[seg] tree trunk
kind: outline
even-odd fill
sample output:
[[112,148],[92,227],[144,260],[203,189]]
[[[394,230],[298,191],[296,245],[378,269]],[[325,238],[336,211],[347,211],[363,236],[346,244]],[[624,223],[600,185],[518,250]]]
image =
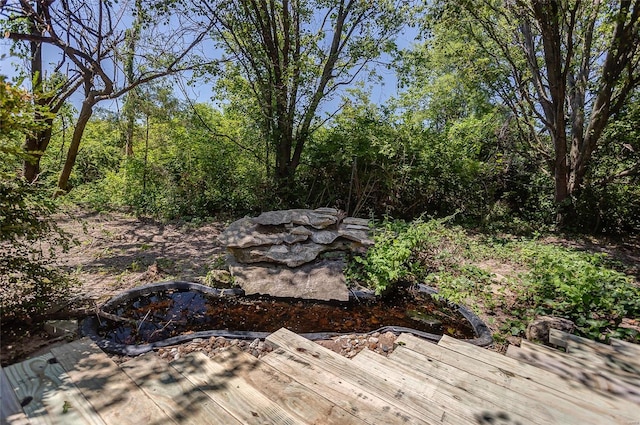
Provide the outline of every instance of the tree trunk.
[[125,142],[125,153],[128,158],[133,157],[134,152],[133,149],[133,135],[134,131],[135,117],[133,111],[128,111],[126,114]]
[[64,192],[68,192],[68,181],[74,165],[75,163],[82,137],[87,124],[93,113],[93,107],[96,103],[93,96],[88,96],[82,104],[81,110],[73,134],[63,169],[59,177],[58,184],[59,191]]
[[[40,173],[40,161],[43,154],[50,141],[52,134],[52,120],[50,119],[45,120],[46,125],[44,129],[26,137],[24,148],[26,151],[30,153],[32,158],[29,160],[25,160],[23,166],[23,176],[26,181],[30,182],[34,182]],[[41,116],[38,113],[37,116]]]
[[[28,135],[25,140],[24,149],[33,156],[25,160],[23,166],[23,176],[27,182],[34,182],[40,173],[40,160],[43,152],[51,137],[51,128],[49,127],[39,131],[32,135]],[[40,108],[46,105],[46,99],[44,98],[42,86],[43,82],[42,49],[42,44],[31,40],[30,44],[31,62],[31,78],[33,87],[32,90],[34,95],[36,106],[34,117],[34,122],[40,122],[42,117]],[[33,21],[30,28],[33,35],[41,36],[36,25]],[[51,120],[47,120],[47,124],[51,124]],[[40,12],[39,4],[38,6],[38,12]]]

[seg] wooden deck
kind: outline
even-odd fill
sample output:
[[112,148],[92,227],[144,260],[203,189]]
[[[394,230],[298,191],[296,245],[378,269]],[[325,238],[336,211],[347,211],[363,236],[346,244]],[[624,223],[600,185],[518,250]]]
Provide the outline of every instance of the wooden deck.
[[557,332],[551,334],[551,342],[566,348],[565,352],[524,342],[521,347],[510,347],[507,357],[445,336],[437,345],[406,334],[401,336],[393,353],[387,358],[366,350],[350,360],[284,329],[266,338],[276,348],[260,360],[239,350],[229,350],[212,359],[196,352],[169,364],[150,353],[136,358],[118,366],[86,338],[51,350],[49,354],[4,368],[0,374],[1,405],[0,420],[2,424],[105,424],[124,425],[197,424],[492,424],[630,424],[640,425],[640,346],[617,341],[608,346]]

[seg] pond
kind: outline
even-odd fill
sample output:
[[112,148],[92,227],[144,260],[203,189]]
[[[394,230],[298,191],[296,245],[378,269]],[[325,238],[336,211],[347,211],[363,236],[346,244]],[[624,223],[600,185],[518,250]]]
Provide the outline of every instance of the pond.
[[405,290],[388,297],[375,297],[369,293],[354,293],[349,302],[333,302],[279,298],[255,295],[246,297],[241,290],[221,290],[187,282],[168,282],[132,290],[107,302],[102,309],[112,320],[101,317],[90,317],[83,324],[83,332],[98,340],[100,346],[107,351],[133,353],[148,351],[153,347],[167,345],[195,338],[221,335],[242,338],[261,338],[283,327],[313,339],[317,339],[345,333],[370,333],[376,331],[410,332],[423,337],[435,339],[444,334],[461,339],[475,339],[484,331],[484,326],[475,315],[463,308],[435,300],[427,290]]

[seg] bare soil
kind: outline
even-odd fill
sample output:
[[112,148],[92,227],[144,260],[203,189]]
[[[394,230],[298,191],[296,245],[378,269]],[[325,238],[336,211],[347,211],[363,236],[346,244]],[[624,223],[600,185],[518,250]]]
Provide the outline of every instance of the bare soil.
[[[168,280],[181,280],[205,283],[209,272],[219,266],[224,258],[224,249],[217,245],[217,237],[228,223],[215,222],[196,225],[180,222],[166,223],[146,218],[137,218],[118,213],[94,213],[82,211],[74,211],[69,214],[59,215],[58,222],[61,228],[72,235],[75,242],[69,252],[58,252],[56,263],[79,282],[68,302],[53,307],[49,313],[51,319],[78,318],[89,313],[94,308],[118,293],[137,286]],[[21,360],[53,343],[60,342],[64,338],[48,336],[41,323],[31,323],[27,322],[1,324],[0,362],[3,366]]]
[[[72,235],[77,242],[70,251],[59,253],[57,263],[80,282],[67,303],[54,307],[50,312],[50,318],[79,318],[91,313],[95,307],[121,291],[145,284],[169,280],[179,280],[222,285],[217,275],[224,263],[225,249],[217,244],[217,237],[229,223],[211,222],[197,224],[180,222],[166,223],[146,218],[137,218],[118,213],[94,213],[83,211],[75,211],[59,217],[59,225]],[[41,323],[1,323],[0,360],[2,366],[16,362],[50,348],[51,344],[64,343],[64,337],[52,337],[45,332]],[[592,252],[605,252],[622,263],[625,272],[634,275],[640,282],[640,239],[627,238],[623,240],[588,238],[576,238],[548,237],[544,242],[569,246]],[[482,267],[495,275],[496,286],[500,284],[500,277],[514,271],[497,262],[488,262]],[[508,317],[494,318],[490,326],[493,330]],[[327,342],[327,346],[338,349],[344,344]]]

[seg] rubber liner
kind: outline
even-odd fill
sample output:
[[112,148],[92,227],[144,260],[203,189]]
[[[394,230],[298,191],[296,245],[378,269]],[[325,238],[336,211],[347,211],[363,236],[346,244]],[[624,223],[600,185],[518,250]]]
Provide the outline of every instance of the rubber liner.
[[[183,343],[198,338],[222,337],[236,339],[265,339],[272,332],[258,332],[219,330],[201,331],[177,336],[147,344],[131,345],[112,342],[101,337],[97,332],[99,321],[96,316],[89,316],[82,321],[80,331],[84,336],[88,336],[103,350],[110,353],[129,356],[136,356],[150,351],[156,348]],[[169,281],[142,286],[126,291],[112,298],[103,305],[102,309],[115,306],[130,299],[160,291],[173,289],[198,291],[204,294],[221,297],[228,296],[242,296],[245,292],[241,289],[223,289],[213,288],[197,283],[181,281]],[[460,312],[470,323],[477,337],[463,341],[480,346],[487,346],[493,343],[491,332],[481,319],[466,307],[450,304]],[[401,333],[409,333],[422,338],[436,342],[440,340],[442,336],[404,327],[394,326],[383,326],[367,334],[391,332],[397,335]],[[300,335],[311,340],[319,340],[326,339],[341,335],[341,333],[323,332],[325,333],[301,333]],[[374,292],[362,291],[351,291],[351,300],[375,298]],[[417,286],[419,291],[434,294],[438,292],[432,288],[421,284]]]

